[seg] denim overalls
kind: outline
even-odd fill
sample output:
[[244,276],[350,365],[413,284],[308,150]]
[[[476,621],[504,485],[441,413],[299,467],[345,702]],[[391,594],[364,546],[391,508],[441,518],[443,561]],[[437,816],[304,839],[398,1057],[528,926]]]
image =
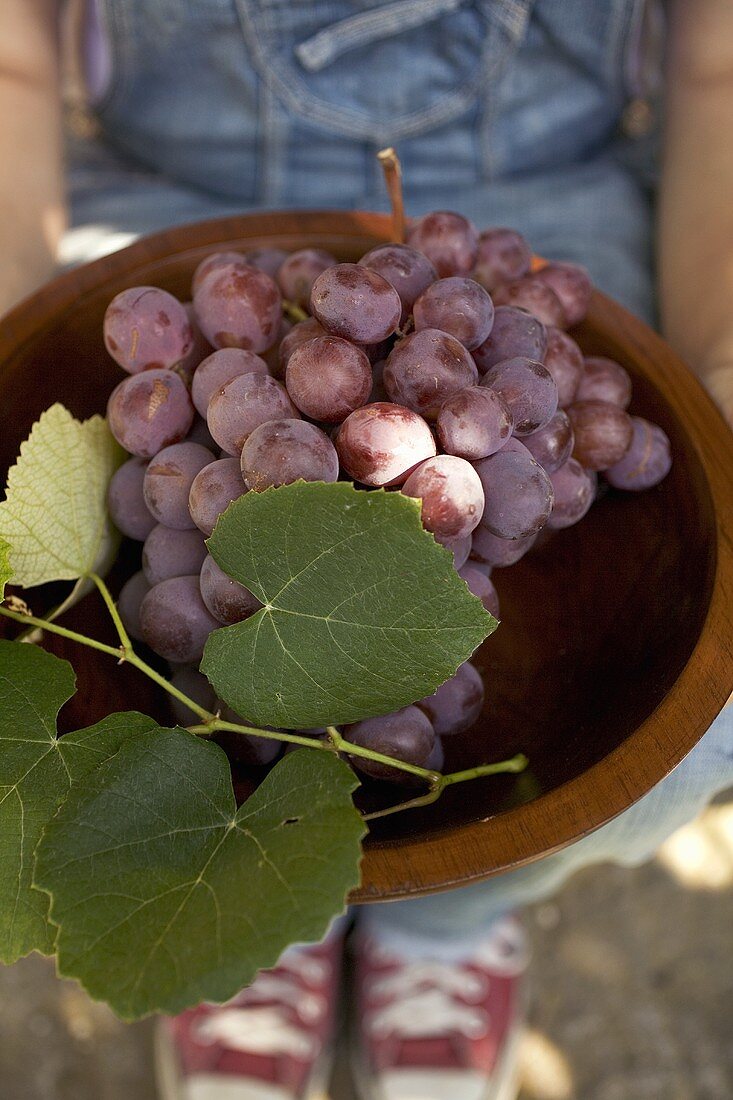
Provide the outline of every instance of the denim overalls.
[[[402,159],[408,213],[454,208],[483,225],[511,225],[524,232],[537,253],[585,262],[598,285],[647,319],[652,319],[651,221],[663,40],[663,7],[654,0],[90,0],[88,55],[100,135],[70,138],[69,175],[73,227],[65,240],[63,258],[73,263],[122,244],[132,235],[179,222],[262,207],[332,207],[386,209],[386,198],[375,152],[395,144]],[[733,713],[728,709],[682,765],[636,806],[593,835],[538,864],[448,895],[369,909],[369,916],[399,934],[422,930],[465,939],[507,908],[544,897],[579,866],[607,858],[629,863],[644,859],[667,834],[694,815],[714,793],[733,782]]]

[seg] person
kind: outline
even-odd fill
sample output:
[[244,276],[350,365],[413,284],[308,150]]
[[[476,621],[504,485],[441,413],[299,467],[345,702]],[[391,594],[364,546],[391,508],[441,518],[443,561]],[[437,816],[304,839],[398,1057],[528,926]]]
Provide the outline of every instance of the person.
[[[0,203],[3,209],[0,311],[52,274],[59,259],[72,264],[168,224],[264,207],[373,208],[385,204],[375,150],[395,144],[403,160],[407,210],[457,209],[480,225],[511,225],[525,234],[539,254],[585,263],[597,285],[661,329],[703,379],[729,420],[733,419],[733,149],[727,137],[733,118],[733,7],[721,0],[663,4],[655,0],[351,0],[308,0],[85,0],[82,13],[86,88],[94,109],[96,133],[70,132],[63,161],[58,32],[61,0],[4,0],[0,60]],[[365,1096],[391,1100],[506,1100],[514,1094],[515,1046],[527,949],[514,910],[545,897],[580,867],[603,860],[637,864],[733,780],[733,716],[728,708],[675,772],[619,818],[559,854],[490,881],[438,896],[367,908],[357,919],[356,1081]],[[315,1090],[333,1032],[343,929],[337,926],[320,946],[290,948],[278,965],[225,1007],[203,1005],[169,1024],[162,1066],[165,1095],[211,1100],[303,1098]]]

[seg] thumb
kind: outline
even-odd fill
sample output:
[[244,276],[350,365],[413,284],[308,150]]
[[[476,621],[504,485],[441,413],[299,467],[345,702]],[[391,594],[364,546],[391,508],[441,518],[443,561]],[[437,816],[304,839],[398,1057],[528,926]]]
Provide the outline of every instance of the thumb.
[[705,376],[702,380],[706,388],[717,405],[730,426],[733,427],[733,362],[717,368]]

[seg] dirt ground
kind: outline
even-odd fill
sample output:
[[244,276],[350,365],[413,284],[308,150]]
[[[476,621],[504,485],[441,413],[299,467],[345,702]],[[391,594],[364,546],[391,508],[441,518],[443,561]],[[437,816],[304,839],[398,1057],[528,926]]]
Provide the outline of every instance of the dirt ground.
[[[654,862],[633,872],[606,866],[580,873],[554,901],[535,907],[526,915],[534,946],[531,1016],[521,1052],[523,1076],[522,1100],[733,1100],[733,801],[713,805],[702,818],[670,839]],[[155,1100],[151,1021],[127,1027],[116,1020],[104,1006],[92,1003],[74,983],[58,981],[51,961],[33,956],[0,973],[0,1100]],[[355,1096],[343,1055],[331,1085],[330,1100],[351,1100]]]

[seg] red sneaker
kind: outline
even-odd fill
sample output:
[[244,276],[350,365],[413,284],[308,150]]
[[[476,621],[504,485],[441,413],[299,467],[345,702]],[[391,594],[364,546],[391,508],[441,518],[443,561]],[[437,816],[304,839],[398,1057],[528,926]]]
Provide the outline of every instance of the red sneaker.
[[356,943],[358,1008],[354,1074],[361,1093],[368,1100],[512,1100],[517,1094],[517,1046],[524,1014],[523,975],[529,958],[524,930],[515,918],[504,918],[495,924],[489,936],[467,958],[448,962],[402,956],[366,936]]
[[321,945],[288,948],[274,969],[260,972],[251,986],[222,1006],[204,1004],[172,1018],[160,1019],[156,1039],[156,1065],[160,1100],[308,1100],[323,1091],[329,1074],[343,942],[342,934],[333,934]]

